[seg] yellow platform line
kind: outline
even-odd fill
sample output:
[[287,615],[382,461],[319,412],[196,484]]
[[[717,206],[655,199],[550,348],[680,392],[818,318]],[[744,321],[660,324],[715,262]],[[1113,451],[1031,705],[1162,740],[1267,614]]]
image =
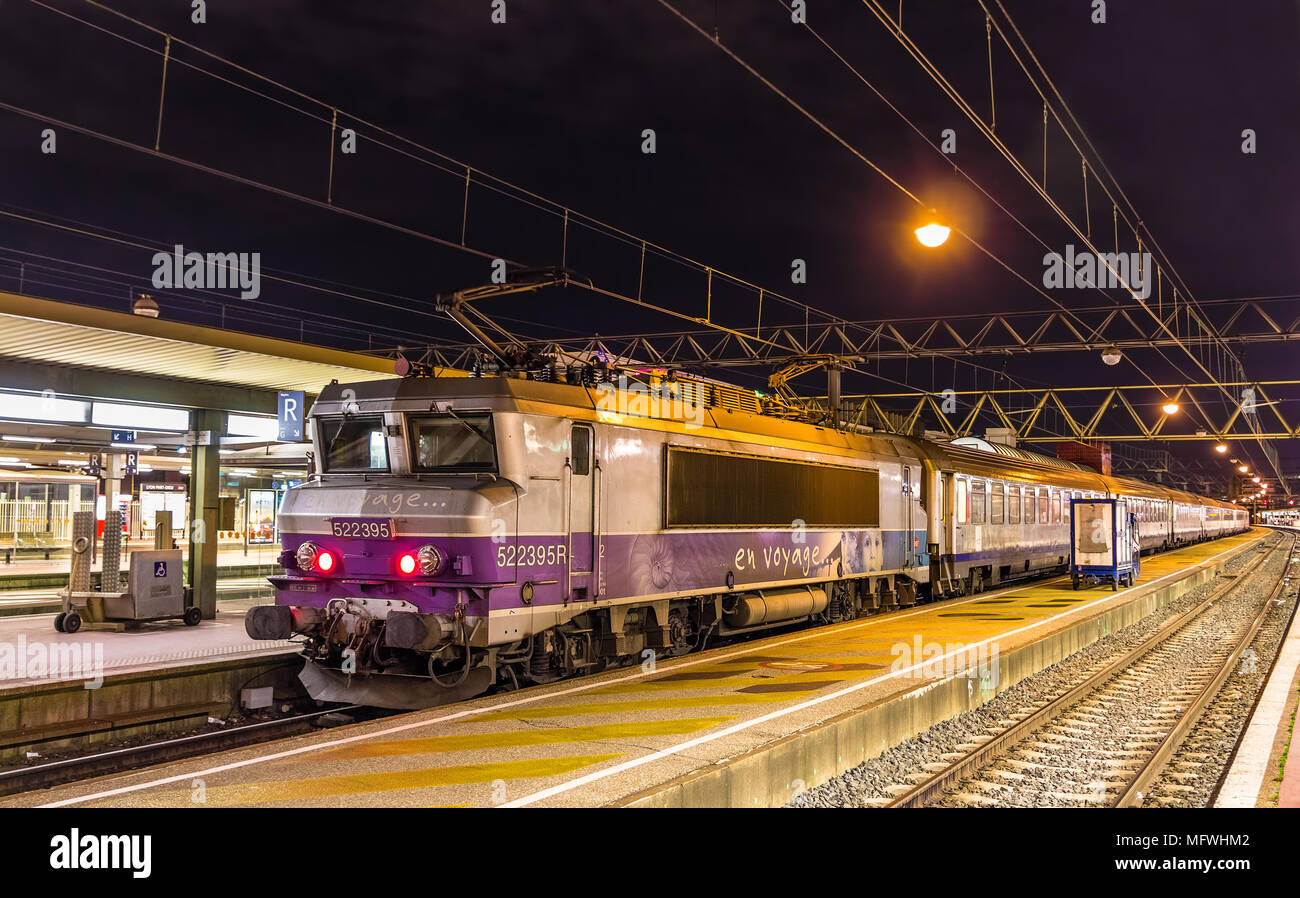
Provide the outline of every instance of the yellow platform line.
[[589,766],[622,757],[622,753],[603,754],[534,759],[411,770],[399,770],[292,780],[271,781],[208,787],[203,804],[194,804],[191,790],[176,790],[157,794],[157,800],[166,805],[197,806],[231,806],[290,801],[367,793],[394,792],[506,780],[559,776]]
[[736,694],[677,697],[530,707],[526,707],[485,714],[456,721],[459,724],[474,724],[482,721],[535,719],[617,713],[733,705],[764,704],[784,701],[791,697],[799,697],[815,690],[807,690],[768,694]]
[[[832,671],[814,671],[796,674],[785,674],[768,677],[743,676],[705,680],[655,680],[618,684],[591,690],[589,694],[598,695],[635,694],[640,692],[667,690],[734,689],[752,686],[775,685],[790,685],[814,681],[821,685],[812,688],[818,689],[845,681],[880,674],[878,670],[857,670],[851,671],[836,670]],[[791,695],[794,689],[780,694]]]
[[623,723],[454,735],[358,743],[311,756],[313,761],[372,758],[405,755],[570,743],[596,742],[612,739],[690,734],[735,719],[734,715],[709,717],[627,722]]

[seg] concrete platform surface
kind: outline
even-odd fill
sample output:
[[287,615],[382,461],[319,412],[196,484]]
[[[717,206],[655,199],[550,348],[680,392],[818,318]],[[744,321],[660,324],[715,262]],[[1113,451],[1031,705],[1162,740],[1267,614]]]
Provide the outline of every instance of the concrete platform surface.
[[[41,588],[35,589],[0,590],[0,616],[52,614],[61,609],[60,588]],[[219,602],[233,598],[263,597],[268,600],[273,599],[274,589],[265,576],[218,578],[216,587]]]
[[0,698],[28,687],[81,680],[91,685],[115,674],[157,669],[239,656],[255,657],[297,650],[295,644],[288,641],[260,641],[249,638],[244,629],[244,609],[258,601],[251,598],[242,602],[222,602],[215,618],[190,628],[179,620],[144,623],[139,628],[118,632],[84,630],[74,634],[58,633],[53,626],[54,614],[0,617]]
[[[371,722],[0,801],[4,805],[353,807],[358,806],[582,806],[631,804],[776,805],[930,725],[933,715],[975,706],[1010,685],[1009,670],[1021,677],[1152,611],[1180,589],[1205,580],[1232,555],[1251,549],[1266,534],[1256,532],[1148,558],[1139,585],[1116,593],[1107,588],[1074,592],[1062,578],[836,625],[791,632],[678,658]],[[943,708],[925,705],[935,695],[946,696]]]
[[[8,578],[20,578],[48,574],[68,575],[71,551],[65,548],[48,559],[35,555],[14,555],[8,563],[3,562],[5,547],[0,545],[0,588]],[[278,543],[251,545],[246,552],[241,544],[223,544],[218,551],[217,560],[218,568],[257,565],[276,565],[282,548]],[[132,550],[153,550],[152,541],[136,540],[122,548],[122,568],[126,567],[126,556]],[[100,571],[102,564],[102,551],[92,566],[92,571]],[[184,550],[185,546],[182,541],[177,547]]]

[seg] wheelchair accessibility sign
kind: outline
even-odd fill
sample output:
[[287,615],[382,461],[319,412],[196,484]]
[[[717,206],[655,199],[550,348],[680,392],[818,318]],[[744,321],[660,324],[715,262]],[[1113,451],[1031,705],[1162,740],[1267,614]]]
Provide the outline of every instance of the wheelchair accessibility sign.
[[167,573],[167,562],[163,561],[159,561],[154,563],[154,578],[160,578],[165,577]]

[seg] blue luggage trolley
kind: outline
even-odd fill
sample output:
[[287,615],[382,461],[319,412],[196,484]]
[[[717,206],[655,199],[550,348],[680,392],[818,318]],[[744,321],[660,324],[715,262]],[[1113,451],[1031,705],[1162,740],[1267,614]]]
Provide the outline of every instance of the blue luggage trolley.
[[1071,577],[1073,588],[1078,591],[1081,581],[1090,578],[1100,583],[1109,582],[1115,592],[1122,586],[1132,587],[1140,572],[1140,545],[1136,516],[1128,511],[1126,500],[1110,498],[1089,498],[1071,500]]

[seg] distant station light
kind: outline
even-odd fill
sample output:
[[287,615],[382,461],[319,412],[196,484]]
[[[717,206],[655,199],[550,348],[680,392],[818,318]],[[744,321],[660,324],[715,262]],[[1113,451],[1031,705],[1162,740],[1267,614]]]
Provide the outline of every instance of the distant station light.
[[1238,468],[1239,472],[1243,473],[1247,473],[1248,469],[1248,465],[1239,465]]
[[937,247],[946,242],[951,232],[951,228],[935,223],[929,223],[916,229],[914,233],[921,244],[931,248]]
[[1162,406],[1163,412],[1167,415],[1172,415],[1178,413],[1180,406],[1175,401],[1167,401]]
[[1252,477],[1252,482],[1257,484],[1261,482],[1261,480],[1260,476],[1256,475],[1256,476]]
[[1215,447],[1215,451],[1220,454],[1226,454],[1228,448],[1226,444],[1219,443]]
[[1120,350],[1116,347],[1112,345],[1103,350],[1101,354],[1101,358],[1104,364],[1108,366],[1115,366],[1120,362],[1123,356]]

